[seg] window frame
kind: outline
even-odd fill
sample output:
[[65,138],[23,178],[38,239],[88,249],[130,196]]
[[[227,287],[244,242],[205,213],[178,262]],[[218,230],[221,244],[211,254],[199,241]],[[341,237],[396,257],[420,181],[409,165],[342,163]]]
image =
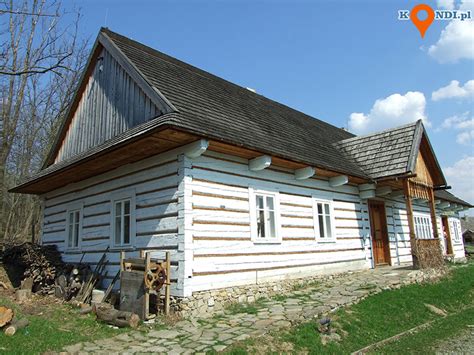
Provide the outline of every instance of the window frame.
[[[313,216],[314,232],[315,240],[319,243],[334,243],[337,239],[336,235],[335,222],[334,208],[333,204],[333,200],[329,199],[325,199],[318,196],[312,196]],[[331,237],[321,237],[320,234],[319,216],[318,207],[318,203],[323,204],[323,215],[324,231],[327,231],[326,222],[326,218],[327,214],[325,213],[324,206],[326,203],[329,207],[329,214]]]
[[415,230],[416,239],[434,239],[433,228],[431,218],[431,216],[423,214],[418,213],[414,213],[413,218]]
[[460,225],[460,221],[454,218],[452,218],[449,224],[450,224],[451,228],[452,226],[451,231],[452,241],[457,244],[461,244],[462,240],[462,229],[460,232],[461,227]]
[[[112,196],[110,209],[111,207],[110,235],[110,239],[111,247],[117,249],[117,248],[124,249],[131,249],[135,247],[136,227],[136,199],[135,190],[128,190],[117,193]],[[116,236],[115,232],[116,220],[116,203],[122,203],[121,212],[121,229],[123,232],[123,227],[124,205],[122,204],[126,201],[130,201],[129,214],[129,219],[130,230],[129,243],[123,243],[123,235],[121,235],[121,243],[116,243]]]
[[[77,204],[72,204],[67,207],[66,216],[66,225],[65,232],[66,230],[65,240],[66,250],[80,250],[82,243],[83,219],[83,203],[79,203]],[[73,225],[79,224],[78,225],[77,245],[69,245],[69,239],[70,227],[71,229],[69,218],[71,213],[76,213],[77,211],[79,214],[79,221],[77,222],[73,221]],[[73,237],[74,240],[74,234]]]
[[[282,242],[281,231],[280,204],[279,192],[274,190],[262,189],[257,189],[249,186],[249,206],[251,234],[251,239],[254,244],[279,244]],[[272,197],[274,205],[273,207],[275,226],[275,237],[273,238],[268,237],[262,238],[258,238],[257,213],[256,200],[257,196]]]

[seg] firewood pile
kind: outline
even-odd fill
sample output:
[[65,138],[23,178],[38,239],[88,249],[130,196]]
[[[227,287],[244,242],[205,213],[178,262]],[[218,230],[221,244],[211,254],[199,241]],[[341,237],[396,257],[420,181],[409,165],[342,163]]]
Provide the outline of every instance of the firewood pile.
[[92,272],[90,266],[86,264],[79,264],[75,265],[71,264],[66,264],[63,269],[61,273],[55,280],[54,291],[54,295],[58,298],[63,299],[69,301],[77,296],[81,292],[84,287],[84,285],[89,278]]
[[[41,295],[53,295],[66,301],[75,300],[86,303],[91,302],[92,292],[99,284],[106,275],[106,268],[107,262],[105,253],[93,269],[88,264],[82,263],[82,259],[78,264],[67,264],[62,261],[61,255],[55,246],[45,246],[29,243],[24,243],[19,245],[9,246],[6,249],[3,256],[3,262],[7,267],[14,268],[20,279],[16,284],[23,290],[28,290]],[[29,296],[26,292],[18,297],[21,301],[25,301]]]
[[54,294],[55,288],[55,279],[65,267],[60,254],[55,246],[45,246],[29,243],[23,243],[23,244],[7,247],[4,252],[3,257],[3,263],[7,266],[13,266],[22,270],[22,279],[32,279],[32,291],[43,295],[50,294]]

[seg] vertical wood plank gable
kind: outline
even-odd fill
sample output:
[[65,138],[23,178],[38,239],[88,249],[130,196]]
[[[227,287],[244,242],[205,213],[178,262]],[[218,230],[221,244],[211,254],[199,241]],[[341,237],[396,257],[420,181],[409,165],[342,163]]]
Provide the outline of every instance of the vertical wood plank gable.
[[96,60],[96,64],[89,78],[86,86],[63,141],[54,162],[57,163],[105,142],[131,128],[158,116],[161,112],[113,57],[104,48]]

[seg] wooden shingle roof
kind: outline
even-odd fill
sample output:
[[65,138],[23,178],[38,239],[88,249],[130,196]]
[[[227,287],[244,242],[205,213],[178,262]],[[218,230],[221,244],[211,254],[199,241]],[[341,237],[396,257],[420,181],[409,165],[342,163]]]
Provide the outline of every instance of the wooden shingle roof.
[[101,29],[96,42],[113,49],[148,87],[152,96],[156,94],[167,104],[169,111],[102,144],[59,163],[53,164],[55,155],[61,143],[61,137],[67,129],[68,122],[66,117],[55,145],[42,171],[12,191],[18,192],[45,191],[45,187],[34,191],[34,186],[41,178],[45,185],[49,178],[62,172],[72,166],[77,166],[117,147],[123,147],[156,130],[167,127],[186,132],[195,137],[204,137],[304,164],[368,180],[374,180],[385,177],[402,175],[413,171],[416,157],[424,129],[420,122],[365,136],[355,136],[348,132],[260,95],[160,52],[107,29]]
[[345,158],[332,143],[352,137],[353,134],[267,98],[160,52],[107,29],[101,29],[102,33],[108,37],[144,76],[148,82],[168,99],[178,112],[174,125],[196,134],[264,152],[312,165],[355,176],[366,178],[366,174],[355,164]]
[[446,190],[438,190],[434,192],[436,200],[437,199],[439,199],[458,204],[467,207],[472,208],[473,206],[469,203],[459,198],[448,191]]
[[419,138],[420,130],[421,121],[418,122],[372,134],[353,137],[334,144],[345,156],[356,164],[368,175],[374,179],[405,174],[410,171],[410,167],[413,148]]

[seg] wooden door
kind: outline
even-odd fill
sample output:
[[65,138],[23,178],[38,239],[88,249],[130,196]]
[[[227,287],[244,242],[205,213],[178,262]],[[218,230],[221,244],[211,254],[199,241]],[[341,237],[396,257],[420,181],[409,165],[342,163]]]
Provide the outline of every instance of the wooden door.
[[379,265],[383,265],[390,264],[390,253],[385,210],[384,202],[374,201],[369,201],[369,210],[371,229],[372,244],[374,261],[375,266]]
[[449,255],[453,255],[453,251],[451,237],[448,219],[448,217],[444,216],[442,218],[443,235],[445,242],[446,250],[446,254]]

